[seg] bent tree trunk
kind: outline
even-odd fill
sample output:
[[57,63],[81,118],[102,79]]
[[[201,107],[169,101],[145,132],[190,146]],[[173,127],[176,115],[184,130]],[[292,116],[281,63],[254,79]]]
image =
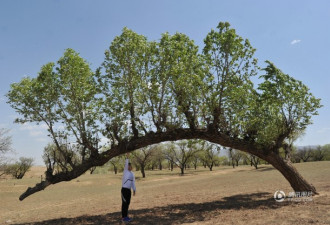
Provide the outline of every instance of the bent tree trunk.
[[278,155],[274,153],[272,153],[267,156],[267,161],[272,165],[278,170],[281,172],[281,173],[287,180],[290,184],[294,191],[299,192],[307,192],[307,191],[311,192],[315,194],[318,194],[315,187],[311,184],[306,181],[296,169],[292,164],[291,161],[283,159],[283,158]]
[[[234,139],[230,137],[203,129],[195,130],[179,128],[174,130],[160,133],[149,133],[143,137],[133,138],[122,142],[108,150],[92,157],[83,162],[79,165],[75,166],[71,171],[54,174],[52,170],[47,169],[46,174],[46,180],[36,184],[33,188],[29,188],[18,198],[22,201],[27,197],[39,191],[43,190],[50,185],[65,181],[69,181],[78,177],[83,174],[89,169],[94,166],[102,166],[112,158],[135,150],[146,146],[168,141],[174,141],[186,139],[200,139],[204,140],[227,147],[237,149],[254,155],[266,161],[272,165],[283,174],[283,175],[288,181],[293,189],[297,192],[310,191],[315,194],[317,194],[315,187],[307,182],[292,165],[290,161],[287,161],[282,158],[276,153],[272,151],[263,150],[262,147],[250,142],[239,139]],[[184,167],[182,166],[181,171],[183,175],[184,172]],[[173,168],[173,161],[170,166]]]

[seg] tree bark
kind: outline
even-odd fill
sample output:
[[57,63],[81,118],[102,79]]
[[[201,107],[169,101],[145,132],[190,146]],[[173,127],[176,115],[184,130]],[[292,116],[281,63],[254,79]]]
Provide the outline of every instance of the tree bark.
[[[264,148],[253,142],[231,137],[226,135],[205,129],[200,129],[192,130],[188,128],[180,128],[160,133],[149,133],[142,137],[133,137],[128,140],[123,140],[106,151],[89,158],[80,164],[76,166],[70,171],[64,171],[54,175],[52,169],[47,169],[46,174],[46,180],[37,184],[32,188],[29,187],[18,199],[22,200],[31,195],[39,191],[43,190],[50,185],[65,181],[69,181],[78,177],[83,174],[89,169],[94,166],[102,166],[112,158],[135,150],[147,146],[167,141],[174,141],[186,139],[200,139],[204,140],[227,147],[240,150],[254,155],[268,162],[281,172],[288,181],[294,190],[298,192],[306,191],[310,191],[316,194],[317,193],[315,187],[307,182],[292,165],[290,161],[286,161],[280,157],[277,153]],[[182,166],[181,171],[183,175],[184,172]],[[171,170],[173,167],[173,161],[171,164]]]
[[233,159],[232,162],[232,167],[235,168],[235,163]]
[[180,167],[181,171],[181,175],[184,175],[184,166],[182,166]]
[[162,164],[160,159],[159,162],[159,170],[162,170]]
[[266,160],[278,170],[281,172],[281,173],[287,180],[290,184],[294,191],[299,192],[311,192],[315,194],[318,194],[315,187],[311,184],[308,183],[300,174],[292,164],[291,161],[285,160],[275,153],[271,152],[268,156],[267,154]]
[[141,169],[142,177],[145,178],[145,167],[144,169],[145,166],[141,164],[140,167],[141,165]]

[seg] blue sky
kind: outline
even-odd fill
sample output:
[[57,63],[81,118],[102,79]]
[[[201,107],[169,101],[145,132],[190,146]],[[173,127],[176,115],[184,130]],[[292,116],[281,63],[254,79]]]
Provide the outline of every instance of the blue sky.
[[17,114],[6,104],[5,95],[8,91],[11,83],[20,81],[24,76],[35,77],[42,66],[48,62],[56,62],[62,55],[66,48],[73,48],[90,63],[93,70],[100,65],[104,58],[104,52],[109,46],[114,37],[120,34],[123,27],[127,27],[146,36],[151,40],[158,40],[161,34],[167,31],[172,34],[178,31],[186,34],[202,47],[205,35],[221,21],[228,21],[241,37],[249,39],[253,47],[257,49],[256,55],[262,67],[264,60],[270,60],[284,72],[302,81],[309,87],[314,95],[322,99],[323,108],[319,110],[319,116],[313,117],[314,124],[307,129],[305,135],[295,143],[299,145],[313,145],[330,143],[330,66],[330,1],[324,0],[309,1],[299,0],[279,0],[275,1],[253,0],[235,0],[217,1],[205,0],[195,1],[189,0],[145,1],[71,0],[32,0],[26,1],[0,0],[0,127],[9,128],[13,139],[13,146],[16,152],[12,157],[17,158],[21,156],[34,157],[37,164],[43,165],[41,156],[45,145],[49,142],[45,126],[32,124],[19,125],[12,123]]

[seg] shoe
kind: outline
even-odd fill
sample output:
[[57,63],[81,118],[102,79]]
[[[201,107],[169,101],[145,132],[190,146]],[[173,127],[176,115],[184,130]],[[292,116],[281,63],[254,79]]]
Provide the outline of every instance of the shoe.
[[128,217],[125,217],[121,220],[125,222],[130,222],[132,220]]

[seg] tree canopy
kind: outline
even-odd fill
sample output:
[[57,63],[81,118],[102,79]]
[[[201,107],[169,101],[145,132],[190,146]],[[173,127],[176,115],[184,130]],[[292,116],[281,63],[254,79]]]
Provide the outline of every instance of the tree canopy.
[[[105,59],[101,66],[94,72],[83,58],[72,49],[67,49],[57,63],[52,62],[43,66],[37,76],[24,78],[18,83],[13,83],[7,95],[9,104],[22,116],[15,121],[21,123],[31,122],[44,123],[48,126],[48,132],[59,152],[65,152],[68,147],[63,147],[60,140],[64,138],[71,144],[79,145],[81,160],[71,160],[70,170],[59,172],[48,165],[46,180],[29,189],[19,198],[22,199],[55,183],[76,178],[92,167],[102,165],[115,156],[156,143],[186,139],[201,139],[247,152],[266,160],[282,172],[295,190],[313,187],[300,184],[293,184],[289,177],[297,172],[289,163],[280,160],[279,149],[285,147],[290,138],[306,129],[312,122],[311,117],[317,114],[317,109],[321,107],[319,99],[313,96],[306,85],[284,73],[268,60],[266,68],[260,69],[254,56],[255,50],[247,39],[240,37],[228,23],[220,22],[216,29],[209,32],[206,36],[202,51],[187,35],[180,33],[171,34],[163,33],[158,41],[149,41],[146,37],[126,28],[122,29],[122,34],[116,37],[105,52]],[[101,148],[98,144],[102,136],[108,138],[108,143]],[[260,84],[255,87],[251,78],[259,75]],[[306,183],[301,176],[301,183]]]

